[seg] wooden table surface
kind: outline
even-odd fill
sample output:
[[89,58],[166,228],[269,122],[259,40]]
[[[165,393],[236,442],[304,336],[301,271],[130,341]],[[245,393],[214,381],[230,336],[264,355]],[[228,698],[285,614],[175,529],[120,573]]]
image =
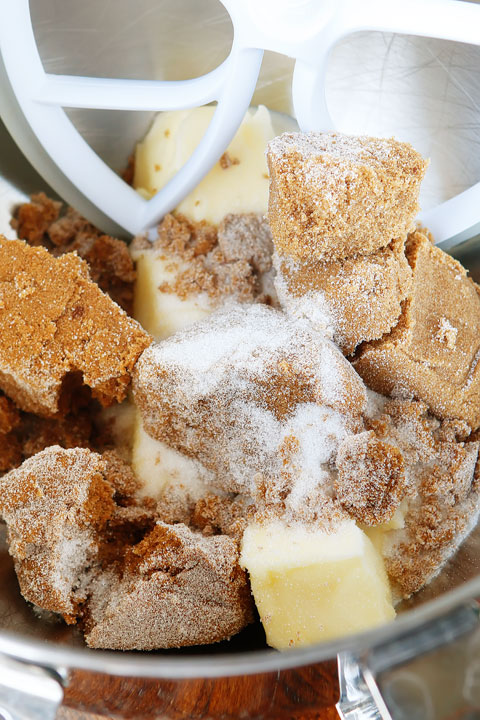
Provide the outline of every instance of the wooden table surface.
[[[87,713],[70,709],[62,706],[57,715],[57,720],[116,720],[116,718]],[[309,720],[340,720],[334,706],[331,706],[320,711],[315,715],[310,714],[304,717]],[[298,716],[298,720],[301,720],[301,716]]]
[[[96,714],[92,714],[74,710],[65,707],[61,707],[57,715],[57,720],[117,720],[111,716],[100,716]],[[307,720],[334,720],[339,720],[339,716],[333,705],[320,711],[315,715],[310,714],[307,716],[303,716]],[[302,720],[302,716],[298,715],[298,720]],[[161,720],[160,716],[157,720]]]
[[240,720],[339,720],[334,706],[338,699],[338,684],[335,660],[301,668],[239,677],[203,679],[167,680],[120,678],[83,671],[74,671],[69,685],[65,690],[64,704],[58,713],[57,720],[116,720],[129,718],[139,720]]

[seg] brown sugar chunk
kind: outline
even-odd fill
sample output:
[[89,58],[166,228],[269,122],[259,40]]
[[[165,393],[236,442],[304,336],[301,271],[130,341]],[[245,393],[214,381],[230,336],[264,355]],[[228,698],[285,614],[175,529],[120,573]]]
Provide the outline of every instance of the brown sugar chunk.
[[20,414],[18,410],[9,398],[0,394],[0,474],[20,465],[22,458],[22,448],[20,440],[18,436],[17,429],[21,421]]
[[480,509],[480,495],[477,476],[478,455],[480,443],[476,441],[465,442],[469,427],[463,422],[441,421],[431,415],[423,402],[377,399],[378,407],[373,413],[370,407],[367,422],[379,440],[397,448],[403,457],[406,479],[404,501],[400,507],[405,527],[386,532],[383,541],[383,555],[390,578],[400,596],[407,597],[432,579],[458,547],[476,523]]
[[427,164],[410,145],[390,139],[379,139],[363,136],[354,137],[335,133],[285,133],[269,143],[267,153],[270,175],[269,220],[277,252],[298,259],[340,259],[357,254],[368,254],[388,245],[393,239],[405,237],[413,228],[413,221],[418,209],[419,189]]
[[22,593],[27,600],[46,610],[61,614],[68,623],[79,623],[90,646],[117,649],[149,649],[208,643],[228,638],[253,619],[252,601],[246,576],[238,563],[237,541],[224,535],[209,537],[193,532],[183,525],[169,525],[155,520],[155,504],[147,498],[138,498],[139,483],[131,468],[113,451],[101,455],[79,448],[66,450],[54,445],[34,456],[0,479],[0,513],[7,525],[9,550],[13,558]]
[[52,200],[42,193],[31,196],[31,202],[20,205],[11,223],[20,239],[25,239],[30,245],[42,245],[56,256],[74,251],[88,263],[92,280],[130,315],[133,309],[133,286],[136,274],[133,262],[126,243],[116,238],[104,234],[90,223],[71,207],[64,208],[61,203]]
[[126,558],[125,571],[121,579],[107,574],[93,581],[87,626],[86,641],[90,647],[129,650],[151,650],[157,648],[179,647],[211,643],[226,639],[238,632],[253,619],[252,602],[246,577],[238,563],[238,548],[233,540],[225,536],[205,537],[188,529],[184,524],[172,525],[158,522],[154,529],[138,544],[129,549]]
[[66,252],[75,252],[87,262],[92,280],[121,307],[130,315],[133,310],[133,291],[136,274],[133,261],[128,250],[126,243],[116,238],[102,234],[95,234],[84,232],[79,232],[68,246],[64,248]]
[[337,456],[338,475],[334,485],[339,501],[349,514],[366,525],[376,525],[390,520],[405,494],[405,475],[403,455],[398,448],[377,439],[374,432],[369,431],[347,438],[340,446]]
[[184,300],[193,295],[205,293],[212,308],[229,298],[233,298],[240,302],[267,302],[271,304],[274,300],[268,293],[273,291],[273,285],[268,276],[272,267],[272,241],[268,224],[262,216],[254,213],[228,214],[218,228],[203,221],[195,222],[181,215],[167,215],[158,228],[158,237],[151,249],[143,247],[136,249],[136,242],[132,248],[133,257],[137,258],[146,252],[153,253],[167,264],[168,269],[173,273],[172,279],[165,280],[158,288],[160,292],[174,294]]
[[[110,425],[105,429],[105,412],[100,403],[92,398],[91,390],[86,386],[81,385],[81,377],[69,375],[68,380],[74,380],[73,385],[64,382],[63,391],[68,395],[69,401],[68,412],[57,414],[51,417],[46,417],[24,412],[20,413],[21,418],[20,423],[14,431],[21,445],[23,460],[28,458],[55,444],[66,449],[78,447],[86,448],[101,453],[107,448],[113,448],[115,444],[110,432]],[[116,405],[110,407],[108,415],[113,415],[120,406]]]
[[244,213],[242,214],[228,214],[222,221],[218,229],[218,245],[224,257],[227,262],[245,260],[259,273],[270,271],[272,264],[273,243],[270,228],[264,217],[260,214],[252,213]]
[[21,462],[50,446],[57,445],[64,448],[82,447],[101,451],[100,438],[95,422],[101,410],[99,403],[92,400],[89,388],[83,387],[69,387],[69,394],[71,405],[69,412],[51,417],[44,417],[20,411],[14,405],[10,399],[0,394],[0,474],[19,466]]
[[62,614],[68,622],[74,622],[81,606],[87,599],[86,586],[90,569],[96,565],[98,547],[98,536],[114,512],[113,488],[105,478],[105,465],[100,456],[84,449],[65,450],[57,446],[53,446],[24,462],[20,468],[11,471],[0,480],[0,512],[7,525],[8,532],[9,552],[13,556],[22,594],[26,599],[42,608]]
[[[48,249],[57,248],[60,253],[72,243],[70,242],[74,242],[78,234],[100,235],[100,232],[91,223],[73,208],[69,206],[64,208],[60,217],[47,228],[42,244]],[[23,238],[19,228],[19,237]]]
[[478,441],[466,441],[468,426],[447,420],[441,421],[431,415],[424,403],[414,401],[384,400],[382,413],[375,419],[367,419],[367,423],[374,431],[378,438],[399,448],[403,456],[409,485],[408,495],[412,497],[418,492],[424,497],[435,495],[441,496],[443,504],[452,506],[465,499],[470,491],[474,475],[479,445]]
[[333,343],[311,331],[307,325],[290,320],[285,315],[263,305],[230,305],[161,343],[152,345],[141,357],[135,369],[133,386],[135,402],[140,409],[145,430],[153,437],[198,460],[215,475],[215,484],[228,492],[253,492],[255,485],[254,476],[259,473],[270,479],[291,475],[295,477],[322,477],[321,468],[333,457],[338,441],[358,427],[366,399],[363,383]]
[[413,272],[413,287],[398,324],[391,333],[379,340],[362,346],[353,364],[368,386],[382,394],[415,398],[424,401],[433,413],[441,418],[451,418],[466,421],[473,430],[480,425],[480,370],[478,362],[480,355],[480,299],[478,287],[467,275],[466,271],[458,262],[436,247],[422,233],[416,232],[409,237],[407,245],[407,257]]
[[45,193],[39,193],[31,196],[31,202],[22,204],[18,209],[16,213],[16,217],[12,220],[12,226],[17,232],[19,238],[25,240],[32,245],[39,245],[43,244],[44,237],[51,225],[56,222],[59,216],[62,205],[62,203],[48,198]]
[[0,434],[0,473],[3,473],[16,467],[22,462],[22,444],[14,432],[8,432],[10,433]]
[[436,497],[421,499],[411,507],[405,519],[405,528],[388,533],[385,539],[383,554],[386,569],[395,591],[400,597],[407,598],[433,580],[448,560],[457,550],[478,522],[480,511],[480,496],[479,487],[473,487],[466,498],[452,507],[442,505],[441,499]]
[[0,393],[0,474],[20,465],[22,458],[22,449],[18,434],[17,429],[21,421],[20,414],[18,410],[10,399]]
[[0,386],[22,410],[44,415],[53,415],[59,411],[63,384],[69,374],[81,373],[85,384],[91,388],[94,396],[105,406],[125,398],[132,368],[141,352],[150,342],[150,337],[89,279],[87,264],[73,254],[67,254],[55,260],[44,248],[33,248],[20,241],[0,238],[0,331],[2,339],[0,347]]
[[18,410],[10,399],[0,394],[0,434],[7,434],[20,424],[20,415]]
[[138,499],[137,494],[141,486],[140,482],[137,478],[132,469],[118,454],[115,450],[107,450],[101,454],[103,459],[106,464],[105,476],[111,484],[114,489],[114,498],[116,503],[122,506],[130,506],[136,504]]
[[285,311],[295,317],[305,317],[320,330],[331,329],[334,341],[346,355],[351,354],[360,343],[380,338],[396,325],[402,311],[402,304],[410,291],[412,272],[405,256],[405,243],[401,240],[395,240],[386,247],[368,255],[358,255],[341,260],[325,261],[312,259],[293,260],[286,256],[277,256],[275,285],[280,304]]
[[32,456],[52,445],[58,445],[66,449],[78,447],[93,449],[92,444],[92,436],[94,428],[89,408],[75,414],[70,414],[47,418],[24,413],[18,434],[21,444],[23,457],[27,458]]
[[254,504],[246,495],[224,496],[213,494],[207,494],[196,502],[190,521],[192,526],[202,531],[204,535],[224,534],[232,537],[240,542],[249,519],[249,514],[254,512]]
[[31,195],[30,202],[21,204],[17,209],[10,225],[16,230],[18,237],[33,245],[42,245],[50,249],[54,246],[60,247],[65,246],[74,239],[77,232],[82,231],[90,231],[95,232],[95,228],[84,218],[71,207],[66,208],[64,213],[62,203],[52,200],[44,192]]

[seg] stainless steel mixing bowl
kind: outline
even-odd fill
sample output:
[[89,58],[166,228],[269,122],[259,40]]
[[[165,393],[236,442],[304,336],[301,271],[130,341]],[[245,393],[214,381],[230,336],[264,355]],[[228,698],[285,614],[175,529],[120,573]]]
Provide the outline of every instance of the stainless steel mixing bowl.
[[[475,672],[480,659],[480,644],[475,597],[480,597],[480,528],[476,528],[453,559],[428,587],[400,606],[397,621],[364,634],[281,654],[266,648],[260,625],[250,627],[229,643],[193,650],[146,653],[119,653],[87,650],[77,631],[33,610],[21,597],[0,524],[0,719],[53,719],[59,703],[113,717],[164,718],[315,718],[322,707],[336,702],[338,694],[333,663],[339,653],[342,663],[342,710],[346,718],[389,717],[382,693],[393,717],[447,717],[452,710],[448,700],[455,686],[465,706],[480,708]],[[363,33],[335,48],[327,91],[340,130],[394,135],[413,142],[432,162],[422,195],[425,208],[480,180],[480,154],[471,152],[480,144],[480,51],[474,48],[412,38]],[[227,54],[230,40],[229,22],[218,3],[205,0],[201,9],[193,2],[136,2],[134,20],[129,2],[96,4],[97,12],[92,15],[92,3],[33,0],[37,37],[45,64],[50,71],[125,75],[131,77],[185,77],[211,69]],[[80,131],[112,167],[119,170],[151,120],[151,115],[75,110],[71,115]],[[9,222],[14,206],[40,188],[54,194],[23,156],[2,125],[0,129],[0,232],[13,237]],[[291,63],[287,58],[267,56],[255,100],[288,113]],[[480,248],[475,237],[455,250],[457,255],[480,281]],[[1,112],[12,124],[11,97],[3,87]],[[446,682],[437,682],[453,656],[457,665]],[[75,204],[75,192],[65,184],[64,197]],[[418,695],[415,712],[407,703]],[[178,25],[178,17],[188,17],[190,22]],[[41,160],[33,153],[34,162],[41,168]],[[160,43],[156,28],[164,28]]]

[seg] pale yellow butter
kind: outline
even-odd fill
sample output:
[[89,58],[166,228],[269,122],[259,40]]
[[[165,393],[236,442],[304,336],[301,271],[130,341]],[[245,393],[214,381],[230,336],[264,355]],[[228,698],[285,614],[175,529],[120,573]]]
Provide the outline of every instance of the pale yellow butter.
[[408,502],[404,499],[397,508],[391,519],[387,522],[374,526],[361,526],[364,531],[370,539],[380,554],[383,554],[384,544],[385,539],[388,533],[393,530],[403,529],[405,526],[405,515],[408,509]]
[[133,431],[132,467],[141,485],[140,495],[159,498],[167,492],[172,493],[173,488],[176,488],[176,496],[185,498],[185,504],[189,501],[195,501],[206,494],[207,490],[206,482],[211,480],[211,474],[198,462],[178,452],[164,443],[154,439],[144,430],[140,414],[137,410],[134,432]]
[[137,274],[134,295],[134,316],[149,333],[158,341],[167,337],[201,319],[213,311],[213,304],[206,293],[196,293],[184,299],[180,298],[177,294],[159,289],[163,283],[173,283],[178,273],[185,269],[185,263],[171,259],[166,259],[163,254],[152,249],[132,250],[132,256],[136,263],[136,270]]
[[[177,207],[176,211],[196,221],[204,220],[213,224],[219,224],[228,213],[267,212],[269,183],[265,154],[266,145],[277,133],[272,124],[272,114],[263,106],[249,109],[239,129],[223,156],[197,186]],[[134,188],[147,198],[151,197],[169,181],[190,157],[202,138],[213,116],[215,107],[207,106],[189,110],[165,112],[159,114],[142,142],[136,146]],[[285,117],[283,121],[284,129],[293,122]]]
[[[266,144],[280,131],[292,128],[292,119],[261,106],[249,109],[238,131],[227,150],[222,163],[217,163],[195,189],[175,210],[198,222],[203,220],[218,225],[228,213],[267,213],[269,182],[265,154]],[[203,318],[214,310],[216,305],[206,293],[193,293],[184,299],[161,286],[174,286],[176,279],[188,268],[186,263],[164,251],[151,248],[132,249],[132,257],[136,261],[137,275],[134,297],[134,316],[157,341],[163,339]],[[169,181],[191,155],[204,133],[213,115],[215,107],[201,107],[189,110],[160,113],[142,142],[138,143],[136,152],[134,186],[144,197],[150,197]]]
[[270,645],[279,649],[297,646],[304,646],[357,632],[386,622],[394,618],[395,612],[392,604],[390,588],[381,557],[365,534],[351,521],[343,522],[336,532],[330,533],[298,526],[287,526],[279,520],[264,524],[252,524],[247,527],[242,541],[241,565],[249,571],[253,595]]

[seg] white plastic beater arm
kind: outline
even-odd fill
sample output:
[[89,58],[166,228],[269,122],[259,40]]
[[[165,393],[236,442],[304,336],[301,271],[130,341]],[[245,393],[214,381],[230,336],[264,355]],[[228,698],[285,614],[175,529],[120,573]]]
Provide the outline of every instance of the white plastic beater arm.
[[50,105],[58,105],[63,107],[147,111],[186,109],[206,104],[218,98],[228,73],[228,59],[212,71],[198,78],[181,81],[155,81],[101,78],[45,74],[44,80],[34,98],[37,102]]
[[[263,50],[246,48],[234,39],[229,57],[217,70],[193,81],[173,83],[141,83],[137,95],[134,81],[55,77],[45,73],[38,53],[31,22],[28,0],[16,0],[8,5],[7,23],[0,25],[0,37],[5,66],[23,112],[42,145],[65,176],[69,178],[82,194],[133,235],[154,226],[163,215],[171,210],[187,195],[218,160],[233,137],[248,107],[255,88],[263,56]],[[176,176],[150,202],[143,199],[105,164],[78,133],[63,109],[64,105],[71,104],[78,107],[115,107],[130,110],[190,107],[217,99],[218,106],[211,124],[196,151]],[[147,100],[147,87],[152,90],[152,99]],[[43,91],[51,89],[46,103]],[[75,90],[79,90],[79,98],[75,101]],[[102,100],[102,87],[107,93]],[[119,97],[123,89],[124,98]],[[193,93],[189,98],[188,89]]]
[[[369,0],[365,3],[359,3],[354,0],[349,0],[347,7],[349,22],[357,30],[365,29],[387,31],[442,39],[480,45],[480,5],[456,0],[402,0],[402,2],[389,3],[381,0]],[[480,181],[467,190],[434,208],[419,215],[419,220],[433,233],[436,243],[448,249],[480,233]]]
[[[335,129],[325,100],[325,80],[330,50],[342,37],[363,30],[401,33],[480,45],[480,5],[456,0],[403,0],[399,2],[389,2],[385,0],[345,0],[342,12],[338,12],[323,30],[316,47],[310,41],[304,45],[301,55],[295,66],[292,91],[295,113],[302,131]],[[419,220],[432,231],[437,243],[448,249],[480,233],[480,181],[467,190],[432,209],[419,215]]]
[[420,213],[418,218],[420,222],[432,232],[436,244],[441,245],[443,250],[448,250],[480,234],[480,181],[470,188],[430,210]]
[[330,51],[339,40],[348,35],[363,30],[389,32],[436,38],[480,45],[480,5],[458,0],[403,0],[399,3],[386,0],[340,0],[342,6],[315,38],[308,38],[296,52],[297,62],[295,67],[293,83],[293,100],[298,122],[302,130],[327,130],[333,127],[325,102],[325,79]]
[[364,30],[374,30],[449,40],[471,44],[480,45],[480,8],[477,4],[460,0],[403,0],[399,2],[390,2],[386,0],[369,0],[362,2],[355,0],[347,0],[343,17],[345,17],[345,30],[349,33]]
[[144,211],[141,223],[142,227],[152,227],[168,212],[174,209],[186,195],[193,190],[211,167],[215,164],[232,140],[246,113],[255,89],[263,57],[263,51],[252,49],[242,49],[230,56],[229,75],[213,117],[200,143],[187,162],[163,188],[160,192],[149,201]]

